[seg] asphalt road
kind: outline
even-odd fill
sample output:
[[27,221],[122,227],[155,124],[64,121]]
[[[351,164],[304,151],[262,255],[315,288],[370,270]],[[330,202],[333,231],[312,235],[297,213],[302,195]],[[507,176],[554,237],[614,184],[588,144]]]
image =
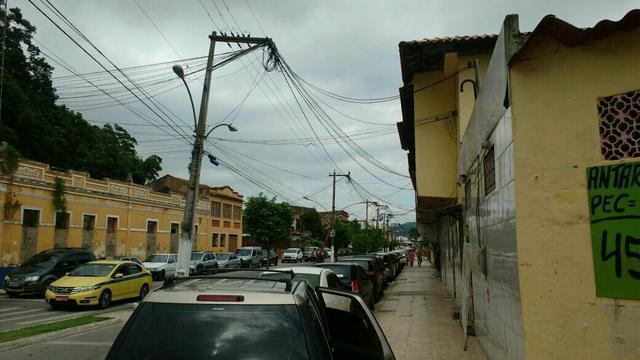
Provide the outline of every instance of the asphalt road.
[[124,326],[124,322],[70,336],[51,340],[25,347],[15,349],[0,353],[0,360],[35,359],[60,359],[89,360],[104,359],[122,327]]
[[[0,331],[12,330],[48,322],[64,320],[81,316],[103,314],[131,308],[131,303],[135,302],[135,299],[115,302],[108,308],[104,310],[99,310],[94,307],[82,307],[56,310],[52,310],[42,297],[33,296],[16,298],[9,298],[5,293],[0,296]],[[160,287],[163,282],[154,282],[153,289]]]

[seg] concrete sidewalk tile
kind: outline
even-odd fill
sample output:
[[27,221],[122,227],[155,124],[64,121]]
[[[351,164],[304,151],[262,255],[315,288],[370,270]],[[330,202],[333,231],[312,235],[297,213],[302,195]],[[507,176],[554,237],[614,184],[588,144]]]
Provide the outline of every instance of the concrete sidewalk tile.
[[487,359],[485,354],[477,338],[471,336],[468,338],[467,351],[464,350],[464,334],[459,320],[452,320],[451,311],[455,304],[453,298],[449,295],[441,281],[432,276],[433,268],[429,266],[408,268],[385,290],[385,296],[376,306],[376,316],[387,337],[397,359],[401,360],[444,359]]

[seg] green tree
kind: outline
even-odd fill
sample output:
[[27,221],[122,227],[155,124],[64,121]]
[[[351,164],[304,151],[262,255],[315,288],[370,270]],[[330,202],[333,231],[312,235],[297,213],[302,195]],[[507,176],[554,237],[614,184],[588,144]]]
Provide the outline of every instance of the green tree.
[[290,236],[293,218],[291,206],[287,203],[277,203],[275,198],[269,199],[261,193],[257,196],[249,197],[245,204],[244,217],[245,231],[262,246],[266,249],[268,254],[273,244]]
[[335,224],[335,231],[334,246],[336,250],[348,247],[352,243],[353,237],[353,229],[349,222],[342,220],[336,219]]
[[51,76],[53,67],[46,62],[39,49],[31,41],[37,29],[25,19],[18,8],[11,8],[7,14],[0,12],[0,25],[6,29],[6,47],[5,52],[3,102],[0,126],[0,141],[5,141],[13,146],[26,158],[47,163],[60,168],[88,171],[92,177],[101,178],[107,177],[125,181],[130,173],[135,182],[142,184],[156,178],[161,168],[161,159],[155,155],[143,160],[135,151],[136,141],[123,127],[107,125],[100,127],[92,125],[83,119],[82,115],[56,103],[58,97],[52,83]]
[[310,209],[304,211],[301,217],[302,226],[304,233],[309,232],[313,239],[323,241],[325,234],[325,229],[320,216],[315,209]]

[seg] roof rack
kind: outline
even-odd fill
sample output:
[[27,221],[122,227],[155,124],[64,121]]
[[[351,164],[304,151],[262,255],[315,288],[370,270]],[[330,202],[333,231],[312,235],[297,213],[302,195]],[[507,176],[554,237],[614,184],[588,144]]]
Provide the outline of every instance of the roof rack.
[[[188,280],[199,279],[229,279],[252,280],[267,281],[285,283],[285,291],[291,292],[292,288],[292,281],[296,274],[291,270],[283,271],[285,270],[257,269],[218,269],[216,274],[191,276],[187,277],[167,277],[161,288],[167,288]],[[290,275],[290,278],[277,279],[265,278],[259,276],[265,272],[281,273],[283,274]],[[238,272],[254,272],[258,273],[256,277],[248,276],[224,276],[225,273],[236,273]]]

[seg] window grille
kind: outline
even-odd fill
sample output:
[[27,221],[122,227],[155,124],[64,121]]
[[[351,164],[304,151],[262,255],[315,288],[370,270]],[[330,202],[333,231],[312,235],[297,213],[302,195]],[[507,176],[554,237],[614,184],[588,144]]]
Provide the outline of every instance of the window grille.
[[616,160],[620,159],[640,157],[640,89],[626,93],[600,98],[598,104],[598,110],[600,121],[599,125],[600,135],[601,152],[605,160]]
[[495,170],[494,145],[490,147],[483,159],[484,177],[484,181],[485,195],[489,194],[494,190],[496,185]]

